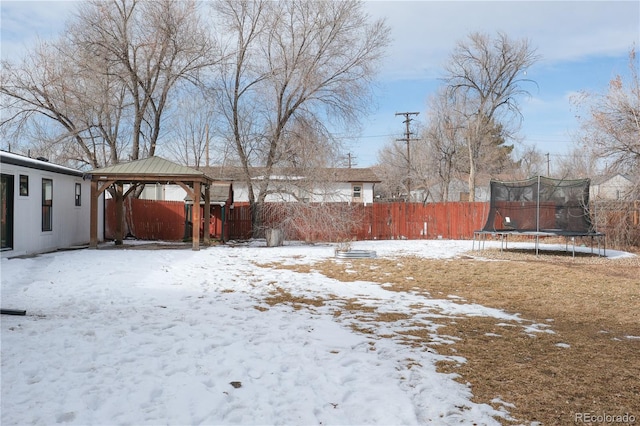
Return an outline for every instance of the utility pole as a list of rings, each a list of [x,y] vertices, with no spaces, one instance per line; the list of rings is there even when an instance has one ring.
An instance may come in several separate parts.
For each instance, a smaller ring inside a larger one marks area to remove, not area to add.
[[[400,141],[406,141],[407,159],[407,201],[410,202],[411,196],[411,177],[410,179],[411,171],[410,142],[415,141],[418,139],[411,139],[412,132],[410,130],[410,124],[413,119],[409,117],[413,115],[418,116],[419,112],[403,112],[394,114],[397,116],[403,115],[406,119],[402,122],[406,124],[405,138],[395,140]]]
[[[546,154],[547,160],[547,177],[550,177],[550,154],[548,153]]]

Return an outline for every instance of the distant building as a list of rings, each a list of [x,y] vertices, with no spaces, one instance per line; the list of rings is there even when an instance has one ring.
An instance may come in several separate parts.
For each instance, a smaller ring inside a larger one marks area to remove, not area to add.
[[[629,199],[631,192],[638,183],[631,176],[620,174],[612,174],[614,175],[599,176],[592,179],[590,187],[590,200],[594,201],[601,200],[620,200]]]
[[[269,178],[270,182],[266,202],[337,202],[369,204],[373,202],[373,192],[375,184],[381,182],[370,168],[327,168],[313,171],[313,176],[289,169],[274,169]],[[201,171],[214,180],[232,182],[233,186],[233,203],[244,203],[249,202],[248,186],[240,168],[234,167],[202,167]],[[147,185],[142,195],[143,198],[161,200],[184,200],[185,194],[184,190],[178,186],[167,185],[161,188]],[[261,168],[252,168],[254,187],[265,178],[265,170]]]

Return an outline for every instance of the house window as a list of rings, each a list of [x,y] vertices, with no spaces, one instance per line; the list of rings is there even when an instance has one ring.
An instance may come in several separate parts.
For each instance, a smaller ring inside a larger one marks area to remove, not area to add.
[[[362,185],[360,184],[354,184],[352,187],[352,197],[354,201],[361,201],[362,199]]]
[[[52,203],[53,181],[50,179],[44,179],[43,177],[42,182],[42,231],[52,231]]]
[[[20,175],[19,186],[19,190],[20,196],[28,196],[29,194],[29,176],[27,175]]]
[[[76,183],[75,186],[75,206],[81,206],[81,185],[80,183]]]

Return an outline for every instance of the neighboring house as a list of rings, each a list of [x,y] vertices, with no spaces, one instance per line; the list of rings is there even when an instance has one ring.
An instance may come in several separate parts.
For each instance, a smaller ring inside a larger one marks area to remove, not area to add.
[[[83,179],[83,172],[51,163],[41,158],[35,159],[0,150],[1,176],[1,223],[2,257],[34,254],[89,244],[90,237],[90,181]]]
[[[615,174],[613,175],[601,176],[593,178],[591,181],[589,198],[593,201],[602,200],[616,200],[627,199],[637,182],[635,182],[631,176],[620,174]]]
[[[281,169],[273,170],[270,179],[269,193],[265,202],[292,202],[296,201],[319,202],[339,202],[369,204],[373,202],[373,192],[375,184],[381,182],[370,168],[329,168],[314,172],[312,178],[297,171]],[[202,171],[215,181],[225,181],[233,183],[233,200],[236,204],[249,202],[248,187],[239,168],[235,167],[202,167]],[[168,185],[161,189],[151,188],[142,195],[147,199],[178,200],[184,200],[185,192],[180,187]],[[256,188],[260,180],[264,179],[264,169],[258,168],[252,168]]]
[[[265,202],[292,202],[296,201],[313,202],[331,202],[354,203],[367,205],[373,203],[374,195],[374,185],[380,181],[371,168],[326,168],[312,170],[308,173],[289,169],[273,169],[270,179],[269,193],[266,198]],[[204,171],[213,178],[226,178],[234,181],[234,198],[236,202],[249,202],[248,187],[240,170],[236,168],[209,167]],[[265,179],[265,170],[260,168],[251,169],[255,188],[257,188],[259,181]]]

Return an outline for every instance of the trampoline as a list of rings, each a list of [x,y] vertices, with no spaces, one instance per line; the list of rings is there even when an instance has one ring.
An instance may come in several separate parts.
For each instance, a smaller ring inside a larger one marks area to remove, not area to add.
[[[491,180],[490,185],[491,197],[489,214],[482,230],[474,231],[473,248],[478,242],[478,250],[484,249],[484,244],[488,236],[499,237],[501,242],[501,250],[507,247],[508,238],[515,235],[534,238],[536,255],[539,253],[539,239],[546,237],[564,237],[567,252],[570,240],[573,244],[573,253],[575,257],[575,240],[579,237],[587,237],[591,239],[591,252],[596,241],[599,255],[602,246],[603,252],[606,256],[606,236],[593,228],[589,206],[589,179],[567,180],[537,176],[526,180],[516,181],[505,181]]]

